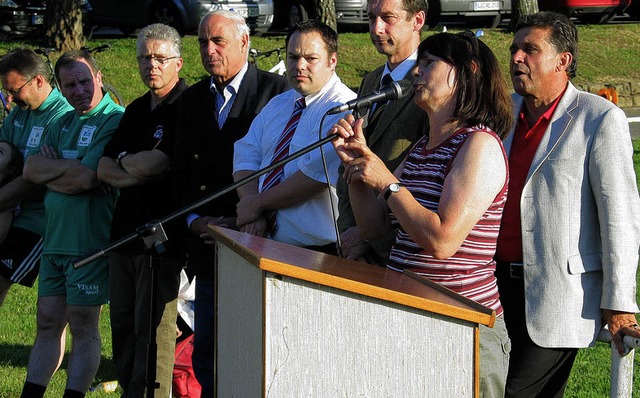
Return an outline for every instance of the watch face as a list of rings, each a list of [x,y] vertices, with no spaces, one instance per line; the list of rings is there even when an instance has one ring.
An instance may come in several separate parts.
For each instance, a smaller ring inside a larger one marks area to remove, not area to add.
[[[398,192],[400,189],[400,185],[396,183],[394,183],[389,186],[390,191],[394,192]]]

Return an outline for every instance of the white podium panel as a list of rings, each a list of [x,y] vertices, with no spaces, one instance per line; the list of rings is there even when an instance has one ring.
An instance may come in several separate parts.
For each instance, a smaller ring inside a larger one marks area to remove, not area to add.
[[[265,302],[266,313],[265,332],[265,358],[266,396],[281,397],[473,397],[474,336],[472,323],[465,322],[448,322],[441,316],[327,287],[286,277],[280,278],[267,272]],[[451,374],[459,373],[459,381],[452,382]]]
[[[478,323],[492,325],[496,315],[449,291],[423,283],[397,272],[354,262],[223,229],[216,229],[211,233],[217,240],[217,339],[216,374],[218,397],[368,397],[473,397],[478,395]]]

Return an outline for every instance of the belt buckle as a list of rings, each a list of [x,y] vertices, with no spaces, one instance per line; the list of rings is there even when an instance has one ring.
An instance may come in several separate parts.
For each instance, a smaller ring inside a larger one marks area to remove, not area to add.
[[[524,275],[523,276],[524,264],[522,263],[509,263],[509,274],[510,278],[519,279],[523,279]]]

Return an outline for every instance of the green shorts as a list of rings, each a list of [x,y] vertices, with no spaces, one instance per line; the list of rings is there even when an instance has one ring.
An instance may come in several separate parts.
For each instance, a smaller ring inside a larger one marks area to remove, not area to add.
[[[65,295],[67,304],[82,306],[90,306],[106,304],[108,300],[108,258],[101,258],[78,269],[73,268],[72,262],[78,257],[63,255],[43,255],[40,266],[38,293],[41,297]]]

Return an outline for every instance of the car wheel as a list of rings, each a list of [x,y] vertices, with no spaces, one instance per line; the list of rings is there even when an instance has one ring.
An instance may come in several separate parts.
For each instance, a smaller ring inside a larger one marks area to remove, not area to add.
[[[472,17],[468,19],[468,23],[469,27],[474,28],[496,28],[499,24],[501,20],[501,15],[496,15],[493,16]]]
[[[578,19],[585,24],[603,24],[607,23],[612,20],[615,15],[614,13],[605,13],[601,14],[595,13],[587,13],[578,16]]]
[[[123,33],[123,34],[128,36],[133,34],[135,32],[136,28],[132,26],[128,25],[123,25],[118,27]]]
[[[308,20],[308,13],[303,5],[299,4],[292,4],[289,10],[289,28],[293,28],[297,23]]]
[[[162,23],[174,27],[181,35],[185,34],[181,16],[176,8],[171,4],[167,2],[161,1],[163,2],[158,2],[152,6],[150,14],[150,23]]]
[[[429,28],[434,28],[440,21],[440,0],[428,0],[428,9],[426,21],[425,26]]]

